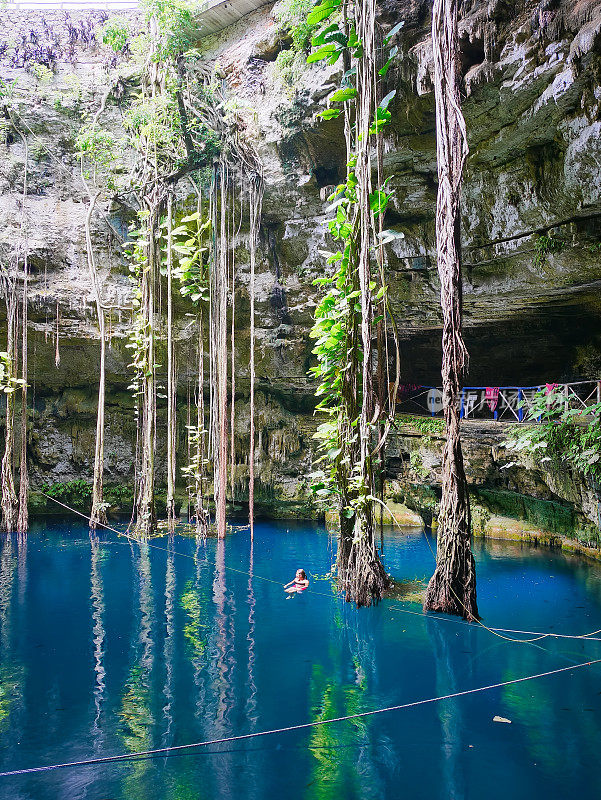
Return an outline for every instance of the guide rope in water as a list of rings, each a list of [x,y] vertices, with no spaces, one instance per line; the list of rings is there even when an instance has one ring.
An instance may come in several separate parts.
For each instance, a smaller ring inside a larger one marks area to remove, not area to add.
[[[581,663],[488,685],[387,707],[344,716],[320,720],[229,737],[225,737],[193,743],[149,750],[50,765],[0,772],[0,778],[51,771],[66,768],[127,761],[146,756],[150,757],[161,756],[216,744],[236,742],[267,736],[314,728],[320,726],[363,718],[389,712],[402,710],[500,688],[595,665],[601,663],[601,658]]]

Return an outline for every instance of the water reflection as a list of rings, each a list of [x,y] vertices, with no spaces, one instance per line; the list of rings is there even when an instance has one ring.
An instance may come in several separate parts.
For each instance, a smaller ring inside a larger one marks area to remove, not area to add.
[[[131,665],[129,675],[125,683],[119,715],[121,722],[121,737],[127,751],[134,752],[147,750],[153,748],[153,738],[152,733],[155,720],[153,715],[151,691],[152,672],[154,664],[155,646],[153,633],[155,624],[151,565],[148,543],[143,542],[132,545],[131,549],[138,589],[138,607],[134,616],[137,623],[134,627],[131,648]],[[124,779],[124,796],[133,798],[144,797],[144,789],[141,781],[152,768],[152,762],[148,760],[134,761],[128,775]]]
[[[225,558],[225,539],[217,539],[216,546],[214,575],[212,584],[215,615],[210,638],[208,673],[210,678],[212,696],[209,702],[210,715],[213,721],[210,729],[212,738],[222,738],[232,734],[230,712],[235,706],[234,691],[235,669],[234,639],[235,609],[233,594],[228,595],[226,581]],[[215,772],[216,792],[222,797],[230,797],[230,788],[234,779],[232,756],[225,753],[215,758],[219,765]]]
[[[165,681],[163,689],[164,704],[163,709],[163,717],[165,728],[160,746],[165,747],[172,743],[173,710],[174,694],[174,668],[175,630],[175,622],[174,618],[176,583],[174,559],[173,538],[169,536],[168,552],[166,562],[165,587],[165,636],[163,652],[165,667]]]
[[[105,682],[106,674],[104,663],[106,634],[104,627],[104,594],[100,567],[105,559],[106,554],[103,550],[98,537],[96,533],[90,533],[90,581],[91,587],[93,654],[94,662],[95,684],[93,693],[95,712],[92,730],[95,751],[100,752],[102,746],[101,727],[100,722],[105,696],[106,686]]]
[[[313,581],[309,592],[288,602],[275,577],[287,578],[301,563],[318,575],[329,571],[328,540],[313,529],[256,526],[254,548],[246,535],[233,535],[225,541],[180,539],[132,545],[89,538],[87,531],[31,536],[26,550],[9,538],[0,540],[0,769],[173,745],[347,715],[496,682],[600,656],[601,643],[553,641],[521,646],[495,638],[479,628],[394,613],[389,603],[359,611],[329,595],[326,582]],[[92,797],[119,800],[183,800],[202,797],[259,800],[292,791],[308,800],[412,797],[501,799],[509,784],[518,800],[538,793],[555,800],[572,791],[586,797],[601,795],[601,776],[595,769],[601,737],[598,673],[592,669],[401,711],[168,757],[0,783],[0,800],[79,800]],[[595,592],[601,569],[574,567],[552,554],[531,559],[496,546],[479,554],[482,601],[490,624],[568,628],[585,619],[589,628],[601,627],[601,610]],[[386,552],[400,580],[419,577],[431,561],[418,538],[390,539]],[[511,726],[491,722],[494,713],[512,720]],[[517,607],[526,618],[517,623]]]
[[[22,712],[25,671],[15,652],[15,645],[19,638],[19,632],[15,614],[15,595],[18,599],[19,610],[23,610],[27,572],[25,561],[27,550],[25,541],[14,538],[11,534],[0,535],[0,733],[9,732],[10,752],[14,754],[19,728],[19,712]]]
[[[467,795],[467,784],[463,757],[466,746],[463,740],[465,727],[459,698],[450,698],[436,704],[436,709],[441,729],[441,761],[446,797],[450,800],[463,800]],[[428,633],[432,642],[435,661],[435,678],[436,696],[440,697],[455,693],[465,687],[473,685],[471,668],[460,668],[461,686],[458,680],[457,667],[455,663],[460,651],[452,647],[449,640],[454,634],[445,629],[438,620],[428,619],[426,624]],[[465,635],[468,640],[474,634],[466,625]]]
[[[362,620],[346,606],[333,616],[329,652],[330,667],[327,671],[321,663],[313,666],[309,690],[311,720],[318,721],[361,713],[370,708],[370,690],[377,686],[378,678],[371,628],[361,624]],[[379,779],[377,767],[374,761],[374,744],[376,737],[373,717],[365,717],[334,725],[320,725],[311,729],[308,748],[312,756],[311,774],[306,793],[307,800],[328,800],[332,798],[377,796]]]

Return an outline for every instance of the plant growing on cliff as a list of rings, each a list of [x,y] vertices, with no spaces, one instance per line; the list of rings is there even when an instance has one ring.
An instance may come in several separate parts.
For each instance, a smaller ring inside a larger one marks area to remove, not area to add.
[[[538,423],[527,427],[517,426],[511,432],[504,444],[509,452],[516,453],[524,452],[535,455],[540,464],[546,464],[557,471],[568,469],[597,484],[601,483],[601,403],[594,403],[578,409],[568,408],[564,393],[559,390],[548,391],[542,390],[535,395],[527,411],[527,420]]]
[[[540,268],[544,266],[547,260],[548,254],[558,253],[562,251],[567,243],[563,240],[552,236],[542,235],[536,239],[534,244],[535,254],[533,263],[536,268]]]
[[[380,100],[374,76],[379,65],[375,42],[375,2],[348,4],[339,0],[326,0],[312,9],[307,18],[308,24],[322,27],[311,39],[314,50],[307,61],[335,63],[341,58],[344,71],[343,85],[328,97],[331,107],[320,113],[325,120],[343,115],[347,156],[346,180],[331,195],[329,232],[339,246],[338,251],[323,253],[334,274],[314,281],[328,290],[315,311],[315,323],[311,332],[318,364],[311,370],[320,383],[316,392],[320,400],[317,408],[329,418],[319,426],[316,436],[320,444],[319,469],[312,474],[314,494],[323,499],[337,499],[340,529],[336,570],[348,599],[364,606],[381,599],[388,581],[375,544],[373,507],[376,499],[376,477],[386,433],[379,424],[394,413],[396,388],[389,399],[383,371],[374,383],[372,341],[374,328],[388,313],[382,246],[385,237],[382,222],[391,194],[382,176],[381,133],[391,117],[388,107],[395,94],[394,90]],[[378,336],[378,361],[382,364],[387,358],[382,336]],[[372,185],[373,168],[378,178]]]
[[[320,23],[309,22],[308,16],[315,4],[313,0],[282,0],[273,7],[273,13],[282,32],[289,32],[291,37],[294,51],[300,53],[310,50],[311,37]]]
[[[78,479],[70,481],[62,482],[46,483],[42,485],[41,490],[45,495],[80,509],[89,507],[93,492],[92,487],[88,482],[83,479]]]
[[[122,54],[126,52],[129,46],[130,30],[127,20],[119,16],[113,16],[108,19],[101,28],[100,35],[103,44],[108,45],[116,54]]]

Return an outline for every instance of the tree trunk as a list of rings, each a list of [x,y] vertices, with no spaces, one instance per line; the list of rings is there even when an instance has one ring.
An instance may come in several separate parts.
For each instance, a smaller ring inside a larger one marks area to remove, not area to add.
[[[17,522],[17,531],[20,536],[24,536],[28,529],[28,514],[29,480],[27,464],[27,434],[28,430],[27,419],[27,380],[28,366],[27,357],[28,335],[28,236],[25,220],[25,212],[28,187],[28,144],[25,136],[17,130],[24,144],[25,150],[25,158],[23,190],[21,230],[21,244],[23,248],[23,283],[21,320],[22,328],[22,335],[21,376],[22,380],[21,399],[21,430],[19,480],[19,506]]]
[[[226,534],[226,502],[227,480],[227,440],[228,436],[227,413],[227,249],[226,225],[227,205],[227,183],[228,179],[226,162],[222,159],[219,166],[220,207],[219,211],[220,227],[218,238],[219,244],[211,273],[212,290],[211,295],[212,310],[211,321],[211,349],[214,368],[212,377],[215,381],[213,417],[214,421],[213,444],[214,472],[214,490],[216,513],[217,538],[224,538]]]
[[[354,452],[348,463],[355,467],[356,473],[345,470],[341,495],[339,546],[337,560],[338,574],[348,600],[360,606],[369,605],[382,599],[388,580],[375,543],[375,530],[372,498],[375,492],[372,458],[374,446],[374,395],[372,345],[373,311],[371,288],[372,213],[370,205],[371,181],[371,145],[369,131],[374,110],[375,42],[375,0],[355,4],[355,16],[359,38],[363,41],[363,56],[357,62],[356,139],[357,216],[355,222],[355,245],[352,249],[353,281],[360,294],[360,315],[350,309],[350,327],[353,332],[349,352],[357,352],[359,345],[363,355],[361,369],[361,387],[355,377],[345,391],[344,427],[339,440],[351,441],[355,435],[349,424],[358,417],[358,444],[350,446]],[[354,363],[345,371],[356,373],[360,364]],[[354,515],[348,518],[349,503],[354,507]],[[347,132],[347,143],[351,140]]]
[[[442,354],[443,406],[447,438],[443,453],[442,476],[442,494],[437,541],[437,566],[428,586],[423,609],[455,614],[470,620],[478,619],[475,566],[470,543],[471,524],[467,483],[464,470],[459,428],[459,393],[468,355],[461,334],[462,293],[459,231],[459,208],[462,170],[468,153],[465,124],[460,108],[458,31],[457,26],[457,0],[434,0],[432,34],[434,52],[438,175],[439,183],[436,214],[436,235],[443,321]]]
[[[198,361],[198,387],[197,424],[197,439],[195,445],[196,450],[195,459],[195,508],[196,530],[197,535],[207,537],[209,520],[207,511],[204,506],[204,473],[206,457],[205,403],[204,398],[204,332],[203,311],[201,306],[199,316]]]

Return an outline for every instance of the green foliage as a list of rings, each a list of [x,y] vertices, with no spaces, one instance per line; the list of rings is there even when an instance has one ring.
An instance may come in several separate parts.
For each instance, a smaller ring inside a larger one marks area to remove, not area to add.
[[[425,479],[429,474],[429,470],[425,467],[423,463],[422,458],[420,451],[417,449],[410,452],[410,465],[413,472],[420,478]]]
[[[131,485],[121,484],[115,484],[113,485],[105,485],[104,490],[104,497],[107,507],[114,506],[121,510],[132,506],[133,500],[133,491]]]
[[[302,58],[299,58],[298,54],[294,49],[281,50],[275,61],[275,65],[286,92],[289,97],[293,95],[295,85],[299,75],[299,66],[302,62]]]
[[[146,249],[148,247],[150,234],[148,230],[148,211],[139,211],[138,216],[140,227],[129,231],[129,239],[124,245],[124,254],[129,263],[131,279],[135,286],[133,301],[136,310],[125,347],[131,351],[132,360],[128,367],[132,369],[133,375],[132,381],[128,387],[135,398],[142,394],[144,379],[152,376],[155,365],[149,363],[148,359],[150,340],[153,335],[150,322],[146,320],[140,310],[141,296],[141,279],[143,272],[148,269],[148,260]]]
[[[73,480],[73,481],[49,483],[43,484],[42,489],[43,493],[70,506],[82,509],[90,507],[92,495],[92,486],[83,479]]]
[[[75,144],[77,152],[86,158],[95,166],[103,168],[110,168],[115,160],[115,150],[117,142],[111,134],[101,128],[97,125],[82,126],[76,140]]]
[[[535,254],[533,263],[535,267],[540,268],[546,263],[547,255],[551,253],[559,253],[565,248],[566,241],[549,236],[542,235],[534,242]]]
[[[357,155],[350,152],[345,182],[339,185],[329,199],[331,203],[327,211],[334,213],[327,223],[330,234],[339,247],[335,252],[323,252],[328,266],[333,270],[328,276],[315,280],[314,284],[325,287],[326,292],[314,313],[315,322],[309,336],[316,341],[312,352],[317,358],[317,365],[310,370],[319,383],[315,395],[320,398],[317,408],[328,417],[318,428],[314,436],[319,443],[318,469],[311,474],[313,492],[318,500],[328,501],[335,495],[345,494],[354,498],[343,512],[350,520],[361,503],[372,501],[359,470],[359,465],[351,463],[351,454],[358,437],[359,411],[361,404],[361,364],[363,357],[360,335],[361,309],[358,276],[358,255],[360,247],[358,181],[356,171]],[[357,73],[356,62],[363,57],[363,46],[352,23],[345,27],[339,12],[342,0],[324,0],[312,8],[306,22],[317,29],[311,40],[314,50],[306,60],[311,63],[325,60],[330,65],[335,64],[346,51],[352,66],[343,76],[342,85],[329,96],[328,102],[343,103],[352,109],[358,94],[355,84]],[[392,91],[385,97],[371,122],[369,136],[378,136],[390,119],[389,105],[394,95]],[[374,220],[383,214],[391,196],[384,185],[370,194],[369,201]],[[372,282],[369,288],[374,306],[387,304],[386,287]],[[350,402],[346,378],[350,370],[356,377],[356,401]],[[326,120],[340,115],[338,109],[327,109],[320,114]]]
[[[12,394],[19,388],[24,386],[25,384],[24,380],[14,377],[13,364],[8,353],[4,351],[0,351],[0,390],[6,394]]]
[[[187,297],[195,304],[209,300],[209,266],[208,259],[210,251],[209,246],[212,229],[211,219],[203,219],[199,210],[181,219],[178,225],[172,229],[172,252],[174,260],[173,276],[180,282],[180,292],[182,296]],[[161,227],[162,251],[164,256],[162,263],[166,265],[167,241],[167,221],[163,220]]]
[[[109,192],[114,192],[116,188],[114,173],[114,169],[117,163],[117,140],[108,132],[104,130],[97,124],[84,125],[80,130],[75,143],[76,149],[81,158],[83,175],[87,180],[93,177],[96,184],[99,178],[103,180]]]
[[[177,104],[173,95],[169,94],[158,94],[153,97],[140,97],[136,103],[129,109],[124,118],[124,128],[131,135],[142,141],[144,146],[156,151],[160,160],[178,161],[185,157],[185,152],[181,138],[181,121]]]
[[[313,6],[314,0],[281,0],[272,10],[281,29],[290,31],[292,38],[294,52],[306,52],[309,48],[311,36],[316,27],[307,21],[307,16]]]
[[[155,57],[156,61],[165,61],[175,58],[188,50],[195,44],[197,37],[197,29],[190,3],[185,0],[143,0],[142,4],[147,20],[155,18],[159,29],[160,41]]]
[[[106,21],[101,29],[100,34],[103,44],[107,45],[116,53],[123,53],[127,47],[129,42],[130,32],[128,21],[120,16],[113,16]]]
[[[50,68],[43,64],[32,63],[29,68],[31,72],[36,78],[40,84],[44,85],[48,85],[52,80],[54,76],[53,72]]]
[[[539,419],[541,423],[526,427],[516,426],[504,444],[508,450],[516,453],[525,452],[536,455],[539,464],[545,463],[557,470],[569,470],[580,474],[597,482],[601,482],[601,403],[595,403],[579,410],[566,407],[564,394],[560,391],[552,391],[548,393],[541,391],[535,397],[526,417],[532,421]]]
[[[433,417],[426,417],[409,414],[401,414],[397,419],[399,424],[406,425],[418,431],[427,436],[434,436],[432,435],[444,436],[445,432],[445,423],[444,419]]]

